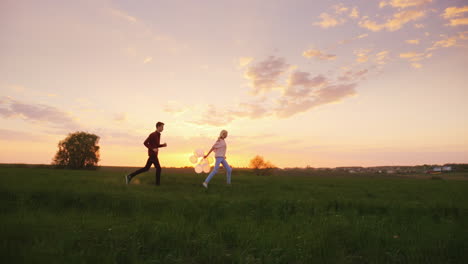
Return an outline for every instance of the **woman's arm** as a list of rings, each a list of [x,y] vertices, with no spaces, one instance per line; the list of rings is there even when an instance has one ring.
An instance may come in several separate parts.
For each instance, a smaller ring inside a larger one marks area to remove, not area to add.
[[[204,156],[204,158],[205,160],[214,149],[214,147],[212,147],[208,153]]]

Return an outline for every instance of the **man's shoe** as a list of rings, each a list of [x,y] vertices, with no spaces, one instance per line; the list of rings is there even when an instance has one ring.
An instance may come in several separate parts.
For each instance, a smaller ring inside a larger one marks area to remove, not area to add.
[[[203,187],[206,187],[204,188],[208,189],[208,184],[205,182],[202,183]]]

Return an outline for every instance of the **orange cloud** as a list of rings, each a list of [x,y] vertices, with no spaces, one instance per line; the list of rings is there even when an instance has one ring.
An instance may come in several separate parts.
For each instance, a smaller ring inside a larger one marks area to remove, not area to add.
[[[143,62],[144,64],[148,63],[152,61],[152,57],[146,57],[144,61]]]
[[[467,11],[468,13],[468,6],[463,6],[465,7],[449,7],[445,9],[443,14],[441,16],[446,19],[451,21],[450,22],[449,24],[446,25],[451,26],[468,25],[468,18],[462,17]]]
[[[322,20],[322,21],[314,23],[313,24],[313,25],[317,25],[323,28],[325,28],[334,27],[339,25],[345,23],[345,20],[341,18],[335,18],[330,15],[327,13],[323,13],[319,16]]]
[[[310,49],[306,51],[304,51],[302,55],[307,58],[309,58],[309,59],[314,57],[320,60],[334,60],[336,59],[336,55],[330,54],[326,54],[319,50],[314,49]]]
[[[319,17],[322,21],[314,23],[312,24],[315,25],[319,26],[323,28],[335,27],[339,25],[343,24],[348,20],[345,18],[349,17],[354,19],[359,18],[359,12],[357,8],[357,7],[350,8],[345,6],[344,4],[340,3],[341,4],[334,5],[330,8],[334,9],[334,15],[330,15],[329,13],[321,13]]]
[[[349,16],[352,18],[359,18],[359,13],[356,7],[354,7],[350,13]]]
[[[401,8],[414,7],[423,5],[427,3],[431,3],[433,1],[431,0],[392,0],[388,2],[384,1],[380,2],[379,7],[391,6],[395,8]]]
[[[333,8],[335,9],[335,13],[337,14],[341,14],[347,12],[349,8],[345,7],[344,4],[340,3],[341,4],[334,5]]]
[[[452,26],[467,25],[468,25],[468,18],[460,18],[456,19],[452,19],[450,20],[450,24],[448,25]]]
[[[459,34],[458,36],[448,37],[449,36],[444,36],[445,38],[441,40],[434,42],[434,43],[431,48],[428,48],[428,50],[432,50],[440,48],[446,48],[454,46],[457,44],[457,40],[458,38],[464,36]]]
[[[369,60],[369,56],[368,54],[372,51],[369,49],[361,49],[354,52],[356,56],[357,56],[356,61],[360,63],[367,62]]]
[[[359,23],[359,26],[370,30],[376,32],[380,31],[384,29],[391,31],[395,31],[401,29],[406,23],[417,20],[425,16],[425,11],[410,10],[404,11],[394,14],[392,19],[387,20],[384,24],[379,24],[375,22],[368,19],[368,17],[364,17]]]
[[[418,44],[420,43],[419,39],[416,39],[412,40],[406,40],[406,43],[413,44],[417,45]]]
[[[409,53],[402,53],[400,54],[400,58],[409,59],[411,61],[415,61],[422,60],[424,58],[425,54],[423,53],[407,52]]]
[[[381,52],[380,52],[376,54],[376,58],[377,64],[381,64],[380,65],[386,64],[386,63],[389,58],[389,51],[383,51]]]
[[[242,57],[240,58],[239,59],[239,67],[243,68],[244,67],[250,64],[253,60],[253,58],[251,57]]]
[[[443,14],[440,16],[442,16],[446,19],[459,17],[463,15],[466,12],[468,12],[468,6],[457,8],[459,7],[449,7],[445,9]]]

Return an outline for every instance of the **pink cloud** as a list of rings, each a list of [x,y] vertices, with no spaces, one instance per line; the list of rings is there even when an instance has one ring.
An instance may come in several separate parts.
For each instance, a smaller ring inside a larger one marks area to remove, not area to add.
[[[309,72],[294,71],[289,77],[287,86],[284,94],[287,96],[307,96],[312,90],[312,88],[320,86],[326,84],[327,80],[324,76],[320,75],[311,78]]]
[[[3,106],[0,110],[0,115],[6,118],[18,118],[33,122],[42,122],[51,124],[57,127],[74,129],[80,126],[78,124],[71,116],[71,115],[55,107],[47,105],[42,104],[24,103],[10,98],[6,98],[0,102]]]
[[[253,88],[252,94],[256,95],[270,91],[278,86],[278,80],[281,75],[287,70],[289,66],[283,58],[278,58],[271,56],[265,60],[251,66],[250,66],[245,74],[245,77],[250,80]]]

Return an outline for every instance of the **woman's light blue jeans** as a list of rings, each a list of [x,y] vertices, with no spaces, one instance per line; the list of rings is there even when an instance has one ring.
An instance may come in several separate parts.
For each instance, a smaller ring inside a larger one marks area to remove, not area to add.
[[[231,182],[231,176],[232,170],[225,158],[221,157],[216,157],[215,167],[214,167],[213,171],[209,174],[205,180],[206,183],[210,183],[209,182],[212,178],[218,171],[221,162],[223,165],[223,166],[226,170],[227,184],[230,184]]]

